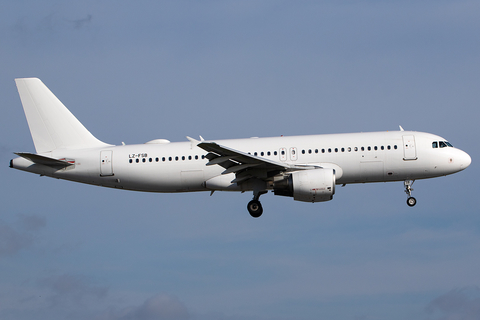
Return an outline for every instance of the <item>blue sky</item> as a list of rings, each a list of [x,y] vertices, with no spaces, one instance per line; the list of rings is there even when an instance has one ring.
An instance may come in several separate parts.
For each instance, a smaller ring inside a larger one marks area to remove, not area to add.
[[[136,1],[4,1],[0,3],[0,136],[1,183],[0,248],[0,319],[87,319],[108,320],[131,319],[219,319],[342,319],[363,320],[390,319],[478,319],[480,315],[480,228],[478,187],[480,72],[480,4],[476,1]],[[472,156],[472,165],[465,171],[452,176],[416,182],[414,194],[419,203],[413,209],[406,206],[402,183],[339,186],[332,202],[309,204],[270,194],[261,197],[265,212],[260,219],[251,219],[245,208],[252,194],[223,193],[149,194],[120,191],[40,177],[7,168],[14,152],[34,150],[13,78],[38,76],[96,137],[110,143],[141,143],[158,138],[184,142],[186,135],[211,139],[346,132],[397,130],[400,124],[406,129],[439,134]]]

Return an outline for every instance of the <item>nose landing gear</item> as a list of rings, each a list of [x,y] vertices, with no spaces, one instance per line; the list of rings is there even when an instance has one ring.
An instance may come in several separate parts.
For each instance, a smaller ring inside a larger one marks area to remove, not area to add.
[[[405,188],[405,192],[408,196],[407,201],[406,201],[408,206],[412,207],[416,205],[416,201],[417,202],[415,198],[411,196],[413,189],[411,186],[412,186],[415,180],[405,180],[404,183]]]
[[[266,189],[261,191],[254,191],[254,198],[248,203],[247,208],[248,211],[252,217],[257,218],[261,216],[263,212],[263,208],[259,200],[258,200],[261,195],[267,193]]]

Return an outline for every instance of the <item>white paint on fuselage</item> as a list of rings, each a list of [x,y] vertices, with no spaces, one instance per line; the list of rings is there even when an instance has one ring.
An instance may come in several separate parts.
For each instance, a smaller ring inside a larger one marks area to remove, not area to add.
[[[465,152],[452,147],[432,148],[432,141],[445,141],[445,139],[429,133],[399,131],[385,132],[338,134],[221,140],[214,140],[217,144],[241,151],[250,153],[269,160],[297,165],[307,164],[335,168],[337,173],[336,184],[342,184],[423,179],[451,174],[464,169],[470,164],[471,159]],[[159,143],[114,146],[97,149],[59,149],[43,155],[54,158],[64,158],[75,159],[75,167],[58,170],[42,165],[34,164],[23,158],[14,159],[13,164],[15,168],[52,177],[108,187],[151,192],[177,192],[213,190],[206,186],[219,190],[248,191],[248,186],[239,187],[230,184],[235,174],[220,176],[225,169],[218,165],[206,166],[208,160],[201,157],[208,153],[191,142]],[[113,176],[100,176],[100,152],[107,150],[112,151]],[[404,160],[403,136],[415,136],[416,160]],[[287,154],[281,155],[280,150],[285,150]],[[205,184],[209,179],[213,182]]]

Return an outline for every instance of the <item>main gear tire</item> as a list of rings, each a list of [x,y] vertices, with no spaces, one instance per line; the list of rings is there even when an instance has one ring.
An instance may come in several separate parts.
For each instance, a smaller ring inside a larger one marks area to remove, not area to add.
[[[261,216],[263,212],[263,209],[261,203],[257,200],[253,200],[249,202],[247,206],[248,211],[252,217],[257,218]]]

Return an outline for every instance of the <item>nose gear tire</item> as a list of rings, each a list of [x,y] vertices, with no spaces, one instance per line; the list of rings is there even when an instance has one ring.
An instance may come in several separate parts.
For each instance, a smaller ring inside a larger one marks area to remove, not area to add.
[[[407,205],[411,207],[415,206],[416,204],[416,199],[413,197],[409,197],[407,200]]]

